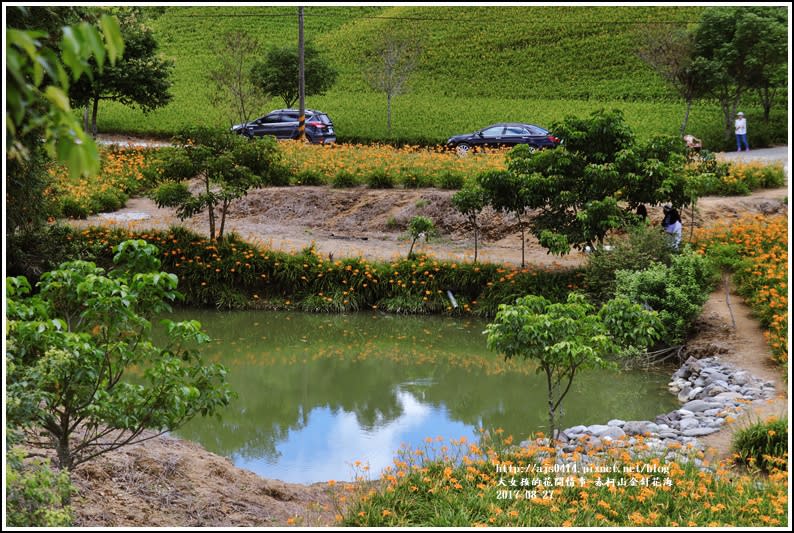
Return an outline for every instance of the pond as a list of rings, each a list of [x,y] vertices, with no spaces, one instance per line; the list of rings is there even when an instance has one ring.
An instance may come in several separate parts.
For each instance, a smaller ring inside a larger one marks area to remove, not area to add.
[[[230,458],[236,465],[268,478],[304,483],[331,480],[353,480],[353,462],[368,464],[373,477],[392,462],[400,446],[417,447],[430,438],[476,440],[481,428],[492,430],[501,428],[517,442],[546,427],[545,381],[527,361],[507,361],[487,349],[483,333],[486,321],[432,316],[404,317],[374,313],[347,315],[325,315],[279,312],[224,312],[191,310],[174,312],[172,320],[198,319],[214,340],[201,351],[209,360],[223,363],[229,370],[228,381],[239,396],[218,418],[197,418],[178,430],[175,435],[202,444],[207,450]],[[579,374],[566,400],[563,427],[579,424],[605,423],[614,417],[626,420],[648,419],[677,407],[677,401],[666,389],[670,372],[620,372],[589,370]]]

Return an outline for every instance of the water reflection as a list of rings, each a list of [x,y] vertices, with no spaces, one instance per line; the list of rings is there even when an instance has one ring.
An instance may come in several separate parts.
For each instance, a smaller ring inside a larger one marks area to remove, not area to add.
[[[197,419],[178,431],[179,436],[199,442],[211,451],[232,458],[236,464],[266,477],[302,482],[352,478],[351,462],[368,462],[374,474],[390,463],[400,445],[419,446],[425,437],[472,438],[479,427],[503,429],[520,440],[545,425],[545,390],[543,382],[526,363],[504,360],[487,350],[482,332],[486,322],[435,317],[397,317],[374,314],[359,314],[350,316],[252,312],[231,313],[186,311],[173,318],[194,318],[200,320],[215,341],[203,354],[230,367],[229,381],[240,397],[216,419]],[[638,419],[668,411],[676,402],[666,390],[667,374],[592,372],[583,372],[566,400],[565,424],[606,422],[609,418]]]

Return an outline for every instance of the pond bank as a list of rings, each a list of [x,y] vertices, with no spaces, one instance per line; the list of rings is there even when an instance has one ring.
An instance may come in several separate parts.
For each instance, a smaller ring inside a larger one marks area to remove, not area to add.
[[[74,475],[78,493],[73,500],[79,526],[334,526],[336,513],[327,482],[303,485],[264,479],[248,471],[234,467],[229,460],[210,453],[196,444],[167,437],[159,437],[143,444],[119,450],[78,469]],[[732,306],[737,319],[737,329],[729,331],[731,321],[722,311],[724,294],[716,291],[711,297],[701,318],[700,334],[690,344],[690,352],[703,357],[715,355],[755,374],[756,365],[765,366],[769,356],[762,333],[737,295],[731,295]],[[778,397],[763,405],[786,412],[787,402],[779,369],[771,369],[777,378]],[[716,437],[728,442],[738,423],[724,425],[721,430],[702,439],[703,445],[712,446]],[[729,453],[716,447],[715,458],[725,458]],[[758,373],[763,380],[770,381],[768,376]],[[746,416],[752,416],[750,410],[745,410]]]

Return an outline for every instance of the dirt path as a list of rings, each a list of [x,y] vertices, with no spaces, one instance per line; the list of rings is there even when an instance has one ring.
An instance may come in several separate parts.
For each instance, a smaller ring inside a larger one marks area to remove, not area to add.
[[[720,432],[699,438],[705,449],[707,457],[713,461],[731,458],[731,445],[735,432],[768,417],[788,418],[789,405],[788,381],[784,372],[773,360],[761,327],[742,298],[732,290],[727,297],[723,286],[711,294],[705,305],[698,324],[698,335],[688,343],[687,349],[701,356],[715,355],[724,361],[746,370],[751,374],[774,384],[777,396],[769,400],[759,400],[747,406],[744,412],[733,422],[724,426]]]

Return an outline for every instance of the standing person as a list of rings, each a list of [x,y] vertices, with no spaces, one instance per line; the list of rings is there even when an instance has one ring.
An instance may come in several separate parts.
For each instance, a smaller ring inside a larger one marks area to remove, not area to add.
[[[746,120],[744,116],[743,112],[739,112],[735,121],[735,130],[737,146],[737,151],[741,151],[742,143],[745,147],[745,151],[749,151],[749,146],[747,138],[747,131]]]
[[[678,250],[682,237],[682,231],[683,227],[680,215],[676,209],[668,205],[663,206],[664,217],[662,224],[664,229],[672,238],[672,247],[676,250]]]

